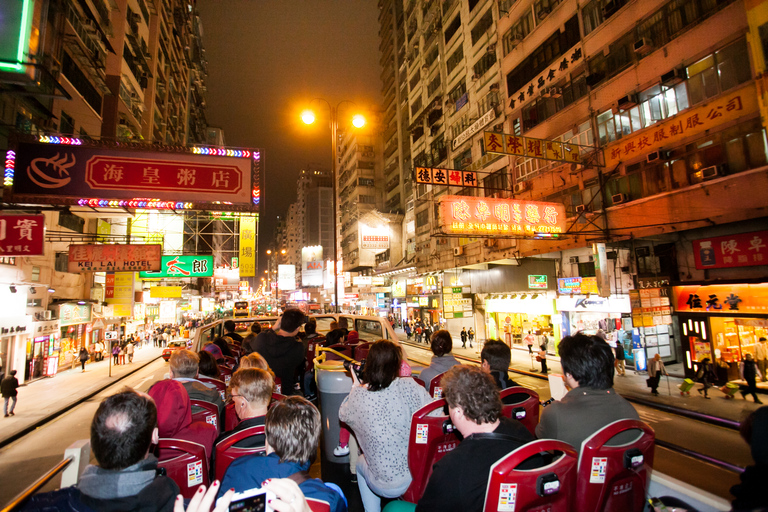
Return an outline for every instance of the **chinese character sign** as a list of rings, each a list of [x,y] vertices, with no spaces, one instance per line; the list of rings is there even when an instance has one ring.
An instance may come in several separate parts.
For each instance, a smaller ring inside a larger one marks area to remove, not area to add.
[[[45,219],[43,215],[0,215],[0,256],[28,255],[43,255]]]
[[[753,313],[765,314],[765,306],[768,302],[768,284],[728,284],[724,285],[689,285],[673,287],[673,303],[676,311],[696,311],[716,314]]]
[[[161,269],[161,258],[162,246],[158,244],[138,245],[70,245],[68,260],[68,272],[77,273],[87,271],[145,271],[152,270],[157,271]]]
[[[693,241],[693,250],[696,269],[706,269],[740,267],[749,266],[768,265],[768,230],[696,240]]]
[[[439,200],[440,222],[443,232],[447,234],[515,236],[534,236],[538,233],[564,233],[566,228],[565,223],[565,209],[563,204],[488,198],[478,198],[466,196],[441,196]]]
[[[499,154],[519,156],[570,163],[581,163],[582,154],[595,148],[581,146],[576,144],[556,141],[545,140],[494,132],[484,132],[485,147],[487,152]]]
[[[239,258],[240,277],[246,277],[250,276],[252,277],[256,275],[256,217],[240,217]]]
[[[474,171],[466,171],[446,169],[435,168],[415,167],[415,182],[421,184],[444,185],[463,187],[478,187],[477,173]]]
[[[139,277],[143,279],[174,277],[209,277],[213,276],[213,256],[209,255],[163,255],[161,263],[161,270],[158,272],[140,272]]]

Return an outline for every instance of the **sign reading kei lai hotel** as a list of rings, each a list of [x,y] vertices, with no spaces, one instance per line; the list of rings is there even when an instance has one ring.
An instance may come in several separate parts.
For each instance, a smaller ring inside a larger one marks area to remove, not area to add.
[[[440,196],[439,201],[440,223],[444,234],[486,235],[534,236],[538,233],[564,233],[566,229],[565,222],[566,218],[564,205],[556,203],[487,198],[479,198],[464,196]]]

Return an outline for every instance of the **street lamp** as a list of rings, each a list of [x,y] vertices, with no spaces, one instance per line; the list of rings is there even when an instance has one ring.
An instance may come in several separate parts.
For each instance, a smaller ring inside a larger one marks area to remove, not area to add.
[[[333,230],[333,239],[334,243],[333,250],[333,261],[334,267],[333,271],[335,306],[335,312],[340,313],[340,300],[338,288],[338,238],[337,221],[338,217],[336,165],[337,157],[337,133],[339,125],[339,118],[338,120],[339,109],[343,103],[355,104],[344,99],[334,107],[326,100],[322,98],[316,98],[312,101],[317,101],[325,103],[329,107],[330,119],[332,163],[331,173],[332,171],[333,215],[334,219]],[[303,111],[301,115],[302,121],[306,124],[313,124],[315,120],[315,113],[308,109]],[[362,128],[366,123],[365,117],[360,114],[357,114],[352,117],[352,125],[357,128]]]

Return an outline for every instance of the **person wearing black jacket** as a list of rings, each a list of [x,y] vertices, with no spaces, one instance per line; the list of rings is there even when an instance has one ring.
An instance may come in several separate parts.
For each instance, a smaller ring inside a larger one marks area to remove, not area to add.
[[[298,309],[292,308],[286,310],[276,323],[273,329],[269,329],[260,333],[253,344],[254,351],[262,355],[275,375],[281,382],[282,393],[286,395],[295,394],[295,387],[297,383],[297,367],[304,365],[305,357],[303,344],[295,338],[305,320],[305,315]]]
[[[4,400],[4,417],[13,416],[17,400],[17,389],[19,385],[18,379],[14,376],[18,373],[16,370],[11,370],[8,376],[2,379],[0,386],[0,390]],[[9,413],[8,406],[9,400],[11,403],[10,411]]]
[[[765,491],[765,485],[768,480],[768,407],[762,407],[754,411],[750,415],[742,424],[740,430],[742,437],[750,447],[754,464],[746,467],[739,477],[741,482],[731,488],[730,492],[735,498],[732,502],[732,512],[768,510],[768,495]]]
[[[438,511],[445,512],[481,512],[483,508],[490,468],[497,461],[514,450],[534,440],[532,435],[519,421],[501,416],[502,405],[498,391],[492,377],[477,367],[459,365],[450,369],[443,378],[441,383],[452,423],[464,438],[457,448],[447,454],[433,466],[433,471],[422,497],[416,507],[416,512]],[[525,469],[536,467],[544,461],[536,457],[520,466]]]

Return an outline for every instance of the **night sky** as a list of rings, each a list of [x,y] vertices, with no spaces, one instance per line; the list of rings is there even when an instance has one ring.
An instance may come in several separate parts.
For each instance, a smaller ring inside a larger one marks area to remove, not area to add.
[[[277,216],[283,216],[296,197],[296,180],[301,169],[312,163],[331,168],[331,138],[328,126],[328,107],[323,103],[314,102],[319,120],[310,129],[300,121],[299,114],[314,97],[325,98],[334,105],[343,100],[350,100],[361,106],[381,106],[378,40],[378,8],[375,0],[200,0],[197,4],[203,27],[203,40],[208,64],[206,117],[208,124],[224,129],[226,145],[263,148],[266,161],[266,189],[261,192],[266,205],[262,210],[260,229],[260,255],[270,246]],[[259,256],[261,271],[266,267],[266,259]]]

